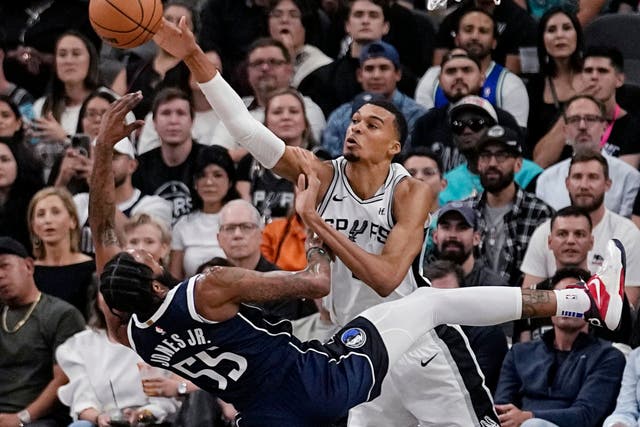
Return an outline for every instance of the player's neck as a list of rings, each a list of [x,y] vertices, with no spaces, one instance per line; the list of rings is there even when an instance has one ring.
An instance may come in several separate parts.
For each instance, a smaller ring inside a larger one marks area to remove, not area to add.
[[[379,188],[383,185],[387,178],[390,169],[388,163],[381,163],[373,165],[369,163],[365,165],[360,162],[349,162],[346,168],[346,175],[351,187],[361,199],[367,199],[375,195]]]

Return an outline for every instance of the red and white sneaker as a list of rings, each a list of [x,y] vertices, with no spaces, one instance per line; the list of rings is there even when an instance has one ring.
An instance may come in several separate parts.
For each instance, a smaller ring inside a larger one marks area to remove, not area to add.
[[[624,248],[621,242],[617,239],[611,239],[608,243],[602,266],[598,270],[588,281],[585,285],[585,290],[590,297],[591,301],[591,307],[589,311],[585,312],[585,320],[596,326],[605,326],[611,330],[615,330],[619,326],[621,318],[623,304],[626,263],[626,257]]]

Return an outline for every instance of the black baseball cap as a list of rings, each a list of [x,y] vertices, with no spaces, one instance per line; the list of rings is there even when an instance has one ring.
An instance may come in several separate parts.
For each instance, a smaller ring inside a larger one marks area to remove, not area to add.
[[[522,155],[522,150],[519,133],[509,128],[498,125],[495,125],[487,130],[486,132],[477,144],[477,150],[480,150],[490,143],[501,143],[510,151],[518,155]]]
[[[438,219],[437,223],[439,224],[441,219],[447,214],[451,212],[456,212],[461,215],[467,224],[474,229],[478,228],[477,227],[477,217],[475,211],[469,203],[458,201],[454,201],[448,203],[439,209],[438,214]]]
[[[0,255],[6,254],[15,255],[24,258],[30,257],[28,253],[24,246],[13,238],[6,236],[0,236]]]

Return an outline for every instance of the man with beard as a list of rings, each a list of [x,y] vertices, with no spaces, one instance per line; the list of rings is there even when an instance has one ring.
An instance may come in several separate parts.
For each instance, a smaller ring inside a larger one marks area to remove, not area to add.
[[[504,286],[509,284],[485,265],[484,261],[476,259],[474,252],[481,242],[481,235],[477,228],[477,218],[476,213],[469,203],[456,201],[449,203],[442,207],[438,213],[437,226],[433,236],[437,250],[436,255],[438,259],[447,260],[459,265],[462,269],[464,276],[461,286],[479,286],[483,285]]]
[[[478,216],[478,227],[481,235],[480,254],[487,262],[490,268],[497,273],[512,286],[520,286],[522,277],[519,267],[531,235],[537,226],[553,214],[552,208],[532,194],[524,191],[514,181],[514,174],[522,168],[522,149],[516,133],[510,130],[497,125],[489,129],[482,139],[478,142],[477,166],[484,192],[472,198],[474,208]]]
[[[456,46],[464,49],[479,60],[481,71],[484,76],[484,81],[480,95],[493,105],[502,108],[512,114],[516,119],[520,127],[526,128],[529,109],[528,93],[525,86],[520,78],[501,65],[492,60],[491,55],[497,43],[497,25],[492,15],[480,8],[472,8],[465,12],[460,18],[454,41]],[[415,96],[417,102],[428,108],[446,106],[450,102],[438,82],[441,67],[436,65],[430,68],[419,81]]]
[[[454,143],[449,114],[451,109],[449,104],[431,109],[416,121],[411,137],[411,143],[406,145],[405,151],[418,146],[425,146],[441,156],[445,173],[467,160]],[[469,95],[479,95],[484,79],[479,61],[475,56],[460,48],[455,48],[444,58],[439,78],[439,84],[450,103],[454,104]],[[491,107],[494,112],[493,124],[498,123],[513,129],[519,129],[518,124],[511,114],[499,108]]]
[[[611,184],[604,197],[604,202],[607,208],[620,215],[627,217],[631,216],[634,202],[640,186],[640,173],[626,162],[616,157],[611,156],[601,149],[601,140],[606,128],[605,113],[605,108],[602,103],[589,95],[577,95],[568,101],[565,108],[563,131],[566,143],[573,147],[574,153],[584,150],[602,151],[609,167]],[[569,194],[564,188],[559,188],[558,183],[567,177],[571,159],[566,159],[546,169],[539,177],[536,191],[536,195],[545,201],[555,209],[561,208],[570,204]]]
[[[468,161],[463,163],[448,171],[445,176],[449,183],[446,189],[440,193],[439,198],[440,205],[450,201],[461,200],[474,196],[483,191],[477,169],[477,158],[476,145],[490,127],[496,124],[497,114],[496,109],[486,100],[477,96],[471,95],[462,99],[457,103],[453,105],[449,113],[450,126],[455,146]],[[515,173],[515,180],[518,185],[530,192],[535,191],[536,179],[543,170],[538,165],[527,159],[523,159],[521,169]],[[499,123],[507,128],[507,124]]]
[[[633,222],[609,210],[604,204],[605,194],[611,185],[609,163],[600,152],[584,150],[576,153],[570,161],[569,170],[564,182],[572,205],[587,211],[592,223],[593,247],[589,252],[587,260],[589,270],[594,271],[602,264],[607,240],[611,238],[617,238],[625,245],[627,260],[626,283],[629,302],[635,306],[640,295],[640,232]],[[528,283],[547,277],[551,277],[557,268],[555,257],[548,249],[548,237],[550,233],[550,225],[548,221],[539,226],[532,235],[525,255],[522,261],[521,270],[524,274],[532,276]]]

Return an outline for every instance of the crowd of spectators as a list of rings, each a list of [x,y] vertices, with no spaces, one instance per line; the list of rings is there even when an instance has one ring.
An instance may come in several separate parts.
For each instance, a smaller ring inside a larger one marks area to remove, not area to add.
[[[434,287],[495,286],[559,289],[584,281],[602,265],[607,241],[617,237],[626,248],[626,296],[621,327],[612,334],[599,332],[584,321],[559,317],[487,328],[464,328],[496,403],[496,410],[504,426],[634,426],[640,423],[638,373],[640,275],[640,119],[636,86],[625,83],[625,57],[615,42],[586,43],[590,23],[603,14],[638,14],[638,0],[448,0],[446,9],[431,11],[419,0],[165,0],[164,17],[175,24],[183,15],[208,57],[242,97],[250,113],[289,146],[307,149],[325,161],[340,157],[352,114],[369,101],[385,98],[407,118],[408,136],[397,159],[413,177],[427,183],[433,196],[420,266]],[[123,247],[145,249],[166,268],[165,283],[177,283],[214,265],[233,265],[261,272],[304,269],[306,228],[295,208],[294,184],[263,167],[228,133],[184,64],[152,43],[124,51],[104,44],[89,25],[88,0],[25,0],[0,4],[0,416],[0,427],[144,425],[230,425],[236,410],[179,377],[141,364],[134,352],[109,342],[101,310],[108,309],[99,295],[88,211],[90,188],[94,146],[105,110],[124,93],[141,90],[144,99],[126,119],[144,121],[144,126],[115,145],[112,162],[115,184],[115,221]],[[321,299],[278,301],[261,306],[271,316],[290,319],[299,338],[326,340],[337,329]]]

